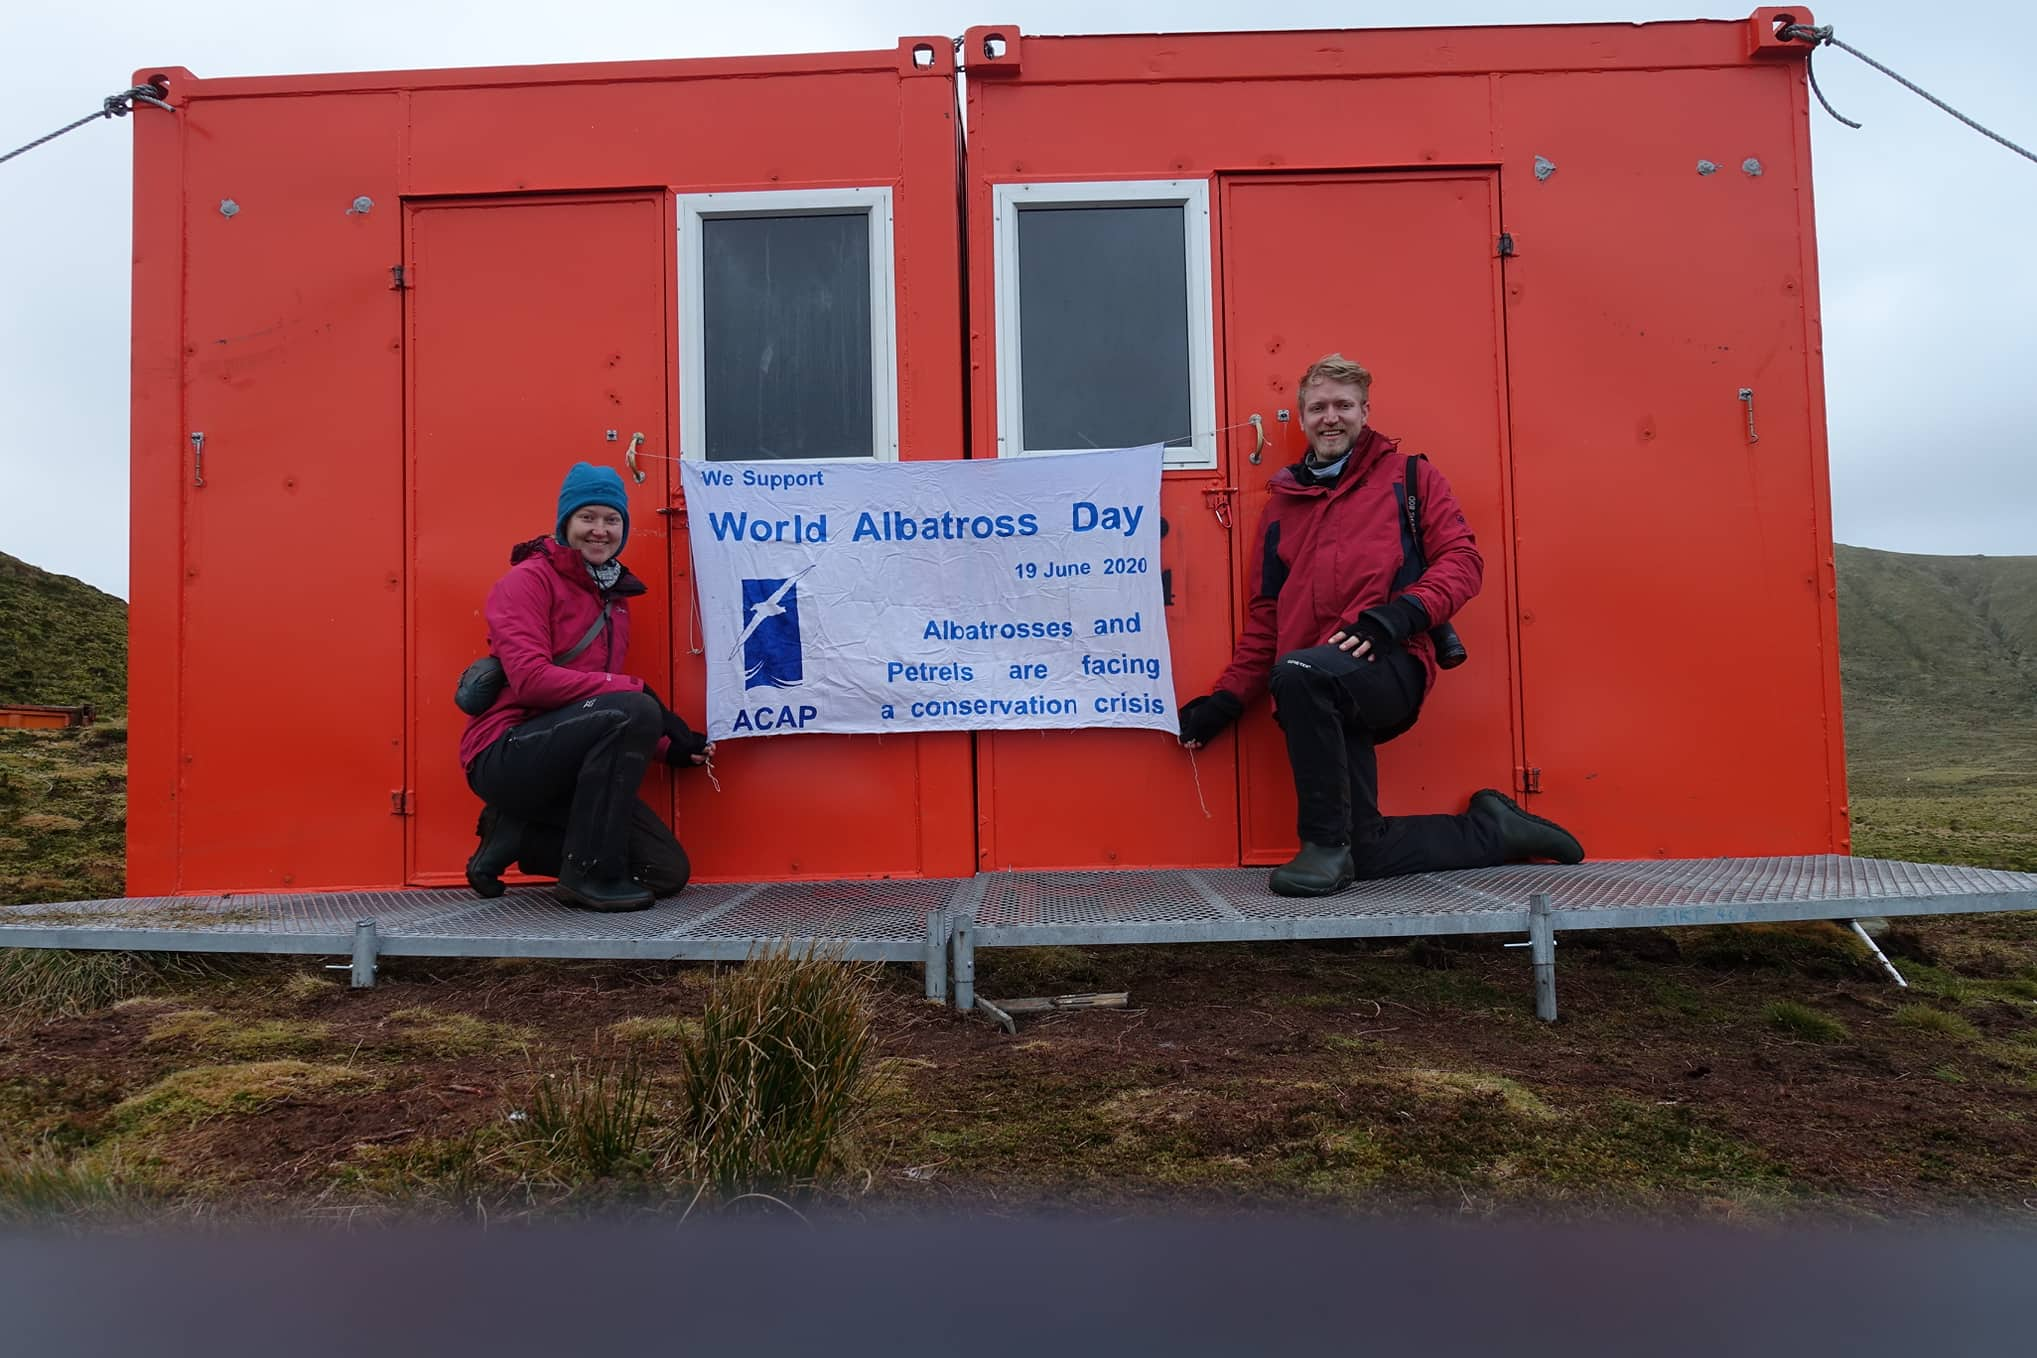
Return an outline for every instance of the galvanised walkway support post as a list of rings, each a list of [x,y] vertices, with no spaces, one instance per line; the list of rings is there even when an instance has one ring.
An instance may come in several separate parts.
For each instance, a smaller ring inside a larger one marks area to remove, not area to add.
[[[1553,903],[1550,894],[1537,892],[1531,896],[1529,921],[1530,955],[1533,971],[1537,1018],[1553,1023],[1557,1017],[1554,965],[1555,935],[1553,925]]]
[[[378,943],[374,919],[359,920],[355,927],[350,984],[352,988],[370,988],[375,984]]]

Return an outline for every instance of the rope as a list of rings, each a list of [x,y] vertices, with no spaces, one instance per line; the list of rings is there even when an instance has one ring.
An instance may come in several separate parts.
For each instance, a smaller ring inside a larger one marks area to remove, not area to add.
[[[2037,154],[2000,135],[1859,50],[1835,38],[1832,26],[1811,27],[1799,24],[1789,24],[1779,31],[1780,38],[1808,43],[1814,49],[1821,44],[1833,46],[1852,55],[1976,131],[2028,160],[2037,162]],[[1807,71],[1812,89],[1827,112],[1846,125],[1857,129],[1862,125],[1838,114],[1819,90],[1807,55]]]
[[[146,103],[173,113],[173,108],[160,97],[167,92],[160,86],[145,85],[134,87],[103,99],[101,109],[0,156],[1,164],[98,119],[107,119],[127,116],[135,102]]]
[[[638,460],[654,460],[677,464],[683,460],[683,456],[661,455],[638,450],[635,455]],[[1252,421],[1249,420],[1207,431],[1211,436],[1252,427]],[[1194,439],[1203,435],[1196,433],[1176,435],[1168,439],[1152,441],[1167,444]],[[844,461],[853,461],[858,459],[844,459]],[[627,473],[627,467],[621,468]]]
[[[1191,764],[1192,775],[1199,805],[1206,819],[1214,819],[1204,798],[1199,776],[1199,769],[1194,748],[1187,751]]]

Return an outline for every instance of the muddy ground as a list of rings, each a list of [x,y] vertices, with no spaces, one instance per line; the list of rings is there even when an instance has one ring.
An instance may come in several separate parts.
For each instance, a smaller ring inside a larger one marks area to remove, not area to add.
[[[1015,1212],[1048,1203],[1114,1211],[1163,1206],[1318,1205],[1339,1209],[1574,1216],[1653,1214],[1763,1220],[1805,1215],[1889,1219],[1979,1214],[2037,1223],[2037,916],[1901,922],[1887,943],[1913,988],[1891,986],[1836,925],[1565,935],[1557,969],[1562,1022],[1535,1021],[1526,954],[1491,941],[1027,950],[979,957],[979,990],[992,998],[1124,989],[1132,1007],[1023,1018],[1016,1036],[924,1001],[913,969],[890,967],[872,981],[873,1078],[852,1145],[802,1210]],[[306,961],[239,962],[229,974],[144,977],[135,996],[78,1017],[18,1022],[0,1040],[0,1213],[342,1216],[421,1213],[513,1218],[611,1206],[676,1214],[702,1201],[682,1159],[650,1153],[600,1175],[531,1153],[533,1093],[547,1075],[637,1067],[661,1121],[676,1115],[681,1040],[715,980],[709,966],[388,960],[376,988],[355,992]]]

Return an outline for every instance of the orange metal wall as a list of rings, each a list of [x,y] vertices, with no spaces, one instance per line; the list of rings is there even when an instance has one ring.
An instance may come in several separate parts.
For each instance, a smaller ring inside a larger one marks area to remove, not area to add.
[[[652,589],[635,614],[631,666],[698,721],[702,662],[684,644],[690,588],[684,514],[666,461],[679,446],[673,193],[847,186],[891,189],[901,456],[959,457],[964,445],[955,80],[948,42],[902,41],[897,51],[739,60],[212,81],[161,67],[179,114],[137,126],[130,893],[457,881],[477,809],[457,770],[450,678],[486,645],[479,607],[514,541],[546,532],[559,478],[575,458],[620,463],[601,427],[646,432],[653,476],[633,491],[629,562]],[[657,773],[643,795],[676,818],[700,877],[951,876],[971,867],[970,741],[946,734],[881,741],[828,737],[730,743],[716,763],[724,792]],[[196,484],[191,432],[204,432],[204,485]],[[755,830],[792,822],[800,837]]]
[[[947,40],[905,39],[893,53],[214,81],[163,67],[177,117],[136,117],[129,877],[132,894],[455,880],[475,810],[454,762],[450,676],[484,645],[479,607],[513,540],[541,533],[564,465],[614,455],[589,433],[605,423],[668,457],[680,443],[673,192],[879,186],[892,189],[900,455],[990,455],[996,446],[992,185],[1028,181],[1206,178],[1210,187],[1217,425],[1292,404],[1292,374],[1323,349],[1344,347],[1378,373],[1374,423],[1432,456],[1462,492],[1488,558],[1487,589],[1459,621],[1475,655],[1383,762],[1389,810],[1457,809],[1476,783],[1513,781],[1603,857],[1826,851],[1847,845],[1802,52],[1775,43],[1762,14],[1742,23],[1043,39],[972,29],[965,165]],[[1283,757],[1263,712],[1193,763],[1161,736],[1121,731],[730,741],[717,765],[724,791],[657,773],[644,794],[671,814],[705,878],[958,875],[975,867],[1224,864],[1281,857],[1292,831]],[[1175,670],[1184,697],[1206,687],[1227,658],[1243,603],[1243,553],[1269,474],[1301,452],[1298,432],[1267,420],[1276,445],[1252,465],[1247,430],[1220,437],[1216,471],[1168,472],[1162,491]],[[684,511],[667,462],[632,492],[631,565],[647,582],[630,663],[693,719],[701,716]],[[1748,442],[1740,387],[1754,388],[1759,443]],[[204,432],[204,485],[196,484],[191,434]]]
[[[1212,184],[1219,428],[1293,404],[1292,377],[1318,353],[1341,348],[1375,370],[1374,424],[1430,455],[1462,491],[1488,563],[1486,589],[1459,620],[1474,660],[1441,681],[1418,731],[1382,753],[1388,811],[1456,811],[1481,781],[1508,782],[1536,809],[1572,825],[1598,857],[1844,851],[1847,834],[1802,53],[1777,42],[1766,10],[1740,23],[1038,39],[982,27],[967,36],[972,433],[978,450],[997,446],[993,185],[1207,176]],[[1155,741],[1100,764],[1082,734],[985,736],[979,770],[980,861],[987,866],[1274,860],[1292,851],[1291,796],[1276,728],[1257,712],[1195,764]],[[1224,435],[1217,472],[1168,472],[1164,512],[1205,522],[1203,487],[1238,487],[1230,596],[1202,581],[1168,613],[1181,697],[1204,691],[1221,667],[1209,634],[1243,615],[1247,543],[1270,471],[1303,450],[1292,422],[1278,456],[1250,466],[1251,430]],[[1043,819],[1033,784],[1057,769],[1082,768],[1079,826]],[[1444,181],[1490,176],[1492,213],[1487,239],[1471,243]],[[1741,387],[1754,389],[1759,442],[1749,442]]]

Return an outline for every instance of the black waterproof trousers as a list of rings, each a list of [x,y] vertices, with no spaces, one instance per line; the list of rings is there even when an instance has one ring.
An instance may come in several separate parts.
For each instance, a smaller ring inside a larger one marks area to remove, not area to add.
[[[676,893],[691,875],[688,858],[673,833],[637,793],[662,730],[658,702],[641,693],[604,694],[537,717],[512,728],[476,756],[468,771],[469,786],[485,801],[526,824],[518,865],[531,875],[556,876],[568,858],[598,879],[634,878],[660,897]]]
[[[1375,658],[1355,658],[1333,646],[1326,645],[1286,653],[1272,667],[1271,686],[1295,781],[1300,839],[1318,845],[1350,844],[1358,879],[1499,865],[1503,861],[1500,832],[1495,822],[1473,814],[1382,817],[1378,805],[1377,742],[1410,726],[1423,698],[1425,676],[1421,662],[1397,645]]]

